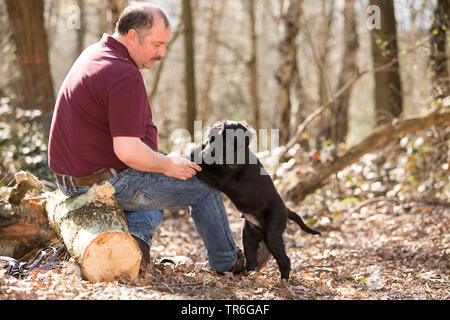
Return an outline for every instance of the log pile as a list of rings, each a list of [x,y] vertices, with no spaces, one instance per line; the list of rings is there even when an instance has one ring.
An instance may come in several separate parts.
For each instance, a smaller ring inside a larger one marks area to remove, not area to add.
[[[141,259],[141,252],[133,237],[129,235],[127,221],[123,212],[117,205],[114,198],[114,188],[107,182],[101,185],[94,185],[87,193],[74,197],[67,197],[58,190],[54,192],[46,192],[38,180],[28,173],[16,173],[16,186],[11,190],[8,201],[1,206],[2,217],[0,227],[0,255],[12,256],[19,259],[18,254],[24,254],[27,249],[43,247],[61,237],[70,255],[79,263],[84,276],[92,282],[111,281],[119,277],[127,277],[132,280],[138,275]],[[41,192],[38,196],[26,196],[33,190]]]

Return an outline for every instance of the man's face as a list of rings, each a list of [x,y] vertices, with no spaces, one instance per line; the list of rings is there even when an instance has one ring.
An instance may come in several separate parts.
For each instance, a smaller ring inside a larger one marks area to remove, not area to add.
[[[166,52],[165,45],[170,41],[171,30],[165,26],[163,19],[157,19],[150,30],[141,30],[139,33],[130,31],[127,37],[129,37],[129,45],[128,49],[131,57],[137,65],[139,69],[150,69],[155,62],[165,57]]]

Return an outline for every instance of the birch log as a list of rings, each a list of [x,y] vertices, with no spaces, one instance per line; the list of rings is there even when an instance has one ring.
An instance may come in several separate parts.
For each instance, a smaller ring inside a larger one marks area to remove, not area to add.
[[[125,276],[132,280],[138,275],[141,259],[140,249],[135,241],[128,231],[127,221],[123,212],[117,205],[114,199],[114,188],[106,181],[104,184],[91,187],[87,193],[74,197],[67,197],[58,190],[52,193],[47,194],[45,208],[50,225],[63,240],[70,254],[79,264],[85,277],[91,282],[110,281]]]

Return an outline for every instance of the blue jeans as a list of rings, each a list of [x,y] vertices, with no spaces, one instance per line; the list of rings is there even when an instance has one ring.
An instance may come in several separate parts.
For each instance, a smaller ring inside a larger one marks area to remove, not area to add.
[[[227,215],[220,192],[201,181],[195,176],[184,181],[179,179],[168,177],[160,173],[142,172],[129,168],[106,180],[114,187],[116,200],[127,216],[129,224],[130,233],[144,240],[150,245],[154,230],[161,222],[164,209],[183,206],[189,206],[191,215],[196,229],[202,239],[206,249],[211,267],[218,272],[227,271],[233,267],[237,259],[237,247],[230,228]],[[75,195],[87,192],[90,187],[74,187],[57,185],[65,195]]]

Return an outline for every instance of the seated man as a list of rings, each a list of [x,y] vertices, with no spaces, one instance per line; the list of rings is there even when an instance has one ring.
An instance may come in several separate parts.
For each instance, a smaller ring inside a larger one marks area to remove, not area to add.
[[[56,175],[58,188],[66,195],[75,195],[86,192],[93,184],[107,181],[113,185],[117,202],[124,211],[129,221],[129,229],[141,248],[144,262],[150,262],[150,248],[153,232],[162,220],[163,210],[171,207],[190,206],[192,219],[206,249],[211,267],[218,272],[231,271],[239,274],[244,268],[244,258],[234,241],[220,192],[200,181],[195,176],[201,167],[181,156],[172,154],[168,156],[158,153],[157,129],[152,120],[152,113],[143,79],[139,69],[150,69],[154,63],[165,57],[165,46],[169,42],[171,31],[169,19],[162,8],[150,4],[137,4],[126,8],[117,22],[116,31],[112,36],[105,34],[101,41],[88,47],[75,62],[60,88],[52,121],[49,143],[49,167]]]

